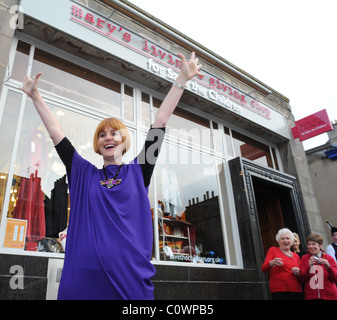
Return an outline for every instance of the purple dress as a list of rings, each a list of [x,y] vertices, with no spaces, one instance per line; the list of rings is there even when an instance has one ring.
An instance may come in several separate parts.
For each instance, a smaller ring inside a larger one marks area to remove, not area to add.
[[[151,279],[155,274],[155,269],[151,262],[153,231],[150,205],[146,186],[144,184],[144,170],[136,158],[133,163],[125,164],[121,169],[117,178],[122,180],[120,184],[110,189],[100,184],[100,180],[105,180],[103,170],[97,168],[74,151],[71,166],[71,171],[67,169],[70,190],[71,208],[68,230],[64,265],[59,288],[58,299],[88,299],[143,300],[154,299]],[[105,168],[109,178],[114,176],[119,166],[115,165],[110,165]]]

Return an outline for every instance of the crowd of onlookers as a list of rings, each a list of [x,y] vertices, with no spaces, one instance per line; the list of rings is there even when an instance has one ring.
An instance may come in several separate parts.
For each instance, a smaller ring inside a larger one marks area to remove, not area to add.
[[[337,257],[337,228],[331,227],[331,231],[333,242],[327,247],[326,251],[322,251],[323,239],[320,235],[312,233],[306,238],[307,251],[301,251],[299,236],[295,233],[286,228],[279,230],[275,238],[280,247],[271,247],[268,251],[264,262],[262,266],[262,271],[269,274],[269,283],[272,299],[277,300],[302,300],[300,299],[313,300],[319,299],[326,300],[337,300],[337,265],[336,261]]]

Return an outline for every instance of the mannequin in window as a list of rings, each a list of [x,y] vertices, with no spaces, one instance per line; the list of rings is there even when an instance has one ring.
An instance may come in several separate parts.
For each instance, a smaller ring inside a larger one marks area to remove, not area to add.
[[[161,174],[162,176],[162,186],[164,209],[164,215],[168,215],[176,219],[179,213],[181,214],[184,210],[181,197],[179,184],[177,175],[175,171],[167,164],[162,170]]]
[[[149,131],[145,144],[140,154],[129,164],[123,164],[123,156],[130,148],[130,138],[126,127],[120,120],[113,118],[103,120],[98,126],[95,133],[93,143],[95,151],[103,157],[103,169],[98,169],[79,155],[66,137],[61,127],[38,91],[39,73],[34,80],[28,76],[24,77],[22,90],[31,98],[62,160],[66,166],[70,192],[70,212],[64,265],[58,295],[58,299],[96,299],[141,300],[154,299],[151,279],[155,273],[155,267],[150,263],[153,235],[150,205],[147,192],[156,159],[164,136],[165,126],[181,97],[186,83],[195,76],[201,76],[198,60],[193,52],[188,62],[183,55],[179,55],[181,62],[181,71],[157,112],[155,120]]]

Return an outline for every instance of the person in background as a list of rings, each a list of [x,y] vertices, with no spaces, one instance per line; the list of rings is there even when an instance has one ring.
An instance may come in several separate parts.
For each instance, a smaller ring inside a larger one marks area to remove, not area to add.
[[[337,228],[332,226],[330,222],[328,220],[327,222],[331,229],[332,243],[328,245],[326,249],[326,253],[328,254],[335,259],[336,262],[337,260]]]
[[[300,259],[304,254],[308,253],[300,249],[300,242],[299,235],[297,233],[293,232],[294,236],[294,241],[292,247],[292,251],[299,255]]]
[[[330,255],[326,254],[321,250],[323,243],[323,238],[317,234],[310,234],[307,238],[307,245],[309,253],[301,257],[301,277],[305,283],[304,288],[304,295],[306,300],[315,300],[319,299],[324,300],[337,300],[337,288],[335,283],[337,280],[337,265],[335,260]]]
[[[267,255],[261,269],[265,273],[269,273],[269,285],[273,301],[274,300],[303,300],[302,287],[299,279],[300,275],[300,260],[299,256],[290,250],[294,240],[294,235],[289,229],[285,228],[279,230],[276,236],[276,240],[280,247],[272,247],[268,250]]]

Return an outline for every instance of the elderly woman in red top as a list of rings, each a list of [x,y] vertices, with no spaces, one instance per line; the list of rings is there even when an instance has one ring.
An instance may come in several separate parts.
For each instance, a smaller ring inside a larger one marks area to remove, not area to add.
[[[305,283],[304,289],[305,299],[308,300],[318,299],[327,300],[337,300],[337,288],[335,283],[337,282],[337,265],[335,260],[329,255],[324,253],[321,249],[323,242],[323,238],[317,234],[310,234],[307,238],[307,245],[309,253],[301,257],[301,274],[302,278]]]
[[[300,275],[300,260],[299,256],[290,250],[294,240],[294,235],[289,229],[285,228],[280,230],[276,236],[276,240],[279,244],[279,247],[271,247],[268,252],[262,267],[262,272],[269,273],[269,284],[272,297],[273,300],[298,300],[303,299],[302,292],[302,287],[299,279]]]

